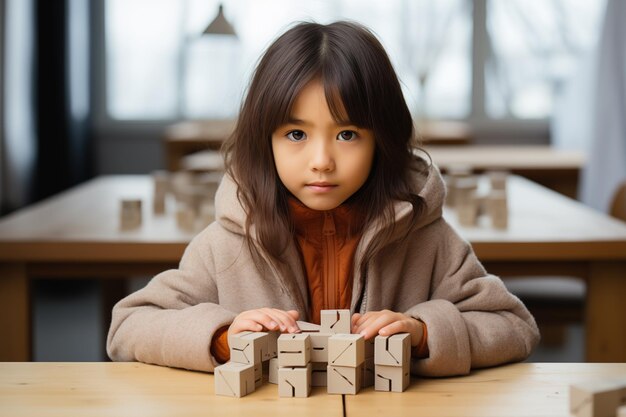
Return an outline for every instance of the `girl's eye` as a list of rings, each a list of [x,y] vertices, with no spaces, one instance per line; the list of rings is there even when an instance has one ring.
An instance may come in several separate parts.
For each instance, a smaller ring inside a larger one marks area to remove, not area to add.
[[[357,136],[356,132],[348,130],[347,130],[340,132],[337,138],[338,140],[345,141],[349,141],[354,140]]]
[[[295,130],[288,133],[287,136],[291,141],[298,142],[303,140],[307,137],[306,136],[304,132],[300,130]]]

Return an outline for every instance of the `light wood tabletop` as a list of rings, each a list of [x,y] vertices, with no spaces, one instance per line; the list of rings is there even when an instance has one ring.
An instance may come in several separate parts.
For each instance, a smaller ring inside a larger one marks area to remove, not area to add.
[[[6,337],[0,345],[0,360],[30,360],[30,280],[39,277],[62,277],[118,279],[138,275],[151,275],[176,266],[193,234],[179,230],[171,209],[166,216],[154,216],[150,208],[152,186],[150,176],[108,176],[95,179],[52,198],[0,219],[0,326]],[[588,208],[582,204],[520,177],[510,176],[508,183],[510,226],[505,230],[492,229],[483,218],[481,227],[465,228],[458,226],[454,212],[446,210],[444,215],[472,245],[477,255],[490,272],[505,277],[513,275],[567,275],[578,276],[587,281],[586,336],[586,359],[595,362],[626,362],[626,224]],[[120,198],[134,196],[144,199],[144,224],[136,231],[120,231],[118,222]]]
[[[375,392],[371,386],[355,396],[345,395],[347,416],[397,416],[410,414],[434,417],[443,416],[482,417],[521,416],[525,417],[538,416],[570,416],[569,407],[569,386],[576,383],[626,376],[626,364],[540,363],[522,363],[471,372],[470,376],[436,379],[421,379],[413,377],[412,382],[407,391],[399,393]]]
[[[214,395],[213,374],[202,373],[136,363],[0,363],[0,417],[95,416],[229,416],[262,417],[327,416],[336,417],[343,416],[342,395],[328,395],[324,388],[314,388],[309,398],[279,398],[276,385],[265,383],[255,392],[243,398],[234,398]]]
[[[534,363],[523,363],[476,371],[467,376],[450,378],[421,378],[413,376],[408,390],[402,393],[375,392],[372,387],[364,389],[356,395],[329,395],[323,387],[314,388],[309,398],[279,398],[276,385],[265,382],[257,391],[243,398],[233,398],[214,395],[213,375],[136,363],[0,363],[0,416],[154,416],[281,416],[392,416],[401,415],[456,416],[569,416],[569,385],[577,383],[626,375],[626,364]]]

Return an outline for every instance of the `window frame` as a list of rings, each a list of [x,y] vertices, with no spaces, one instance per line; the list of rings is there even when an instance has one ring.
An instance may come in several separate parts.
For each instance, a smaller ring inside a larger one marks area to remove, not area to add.
[[[550,118],[534,119],[521,119],[510,116],[496,119],[488,116],[486,111],[485,68],[490,52],[488,46],[489,38],[487,23],[487,0],[467,0],[472,11],[471,60],[472,70],[470,92],[470,112],[466,118],[452,118],[444,120],[466,123],[474,135],[473,143],[501,143],[506,144],[521,143],[544,144],[549,143]],[[179,122],[201,120],[208,123],[213,121],[222,123],[229,119],[193,119],[183,118],[179,108],[178,116],[154,120],[127,119],[123,120],[113,118],[107,113],[106,44],[105,0],[95,0],[92,9],[92,63],[91,67],[93,72],[92,103],[94,127],[98,136],[133,137],[161,137],[164,130],[169,126]],[[179,60],[184,60],[184,53],[180,53]]]

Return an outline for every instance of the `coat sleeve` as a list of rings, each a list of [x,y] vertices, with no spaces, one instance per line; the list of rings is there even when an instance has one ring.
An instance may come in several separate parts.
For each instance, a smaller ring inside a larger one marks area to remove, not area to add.
[[[419,375],[444,376],[468,374],[471,368],[487,367],[522,360],[528,357],[539,340],[539,332],[535,320],[520,300],[508,291],[500,279],[487,273],[475,255],[469,243],[462,239],[442,218],[436,226],[437,246],[431,282],[431,290],[429,300],[414,306],[404,313],[425,321],[428,331],[429,358],[412,360],[412,372]]]
[[[213,334],[221,327],[232,323],[236,314],[220,306],[215,281],[215,267],[211,257],[210,240],[207,235],[209,228],[195,237],[185,250],[178,269],[164,271],[153,278],[146,287],[128,296],[117,303],[113,309],[112,320],[107,339],[107,353],[113,361],[135,361],[194,370],[213,372],[214,367],[219,364],[209,351]]]

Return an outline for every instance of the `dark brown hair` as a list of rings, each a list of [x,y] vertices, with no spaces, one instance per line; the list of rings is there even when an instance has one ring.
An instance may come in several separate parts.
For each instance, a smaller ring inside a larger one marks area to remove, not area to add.
[[[311,23],[299,23],[279,37],[270,45],[258,63],[242,105],[234,132],[224,146],[227,171],[238,185],[238,197],[248,215],[245,226],[248,245],[256,257],[259,249],[276,262],[282,263],[281,256],[294,232],[288,210],[288,191],[280,180],[275,167],[271,143],[272,133],[287,121],[299,92],[313,79],[319,79],[323,83],[329,108],[336,121],[345,119],[344,109],[351,124],[373,130],[375,141],[374,163],[365,184],[349,200],[365,213],[365,224],[369,226],[374,220],[382,221],[385,226],[376,238],[364,258],[362,266],[389,241],[394,232],[395,223],[394,200],[409,201],[413,206],[413,221],[421,214],[423,203],[420,197],[412,193],[411,182],[418,164],[412,152],[417,146],[411,115],[404,99],[398,78],[382,45],[370,31],[359,24],[341,21],[326,25]],[[250,230],[253,224],[259,248],[255,246]]]

